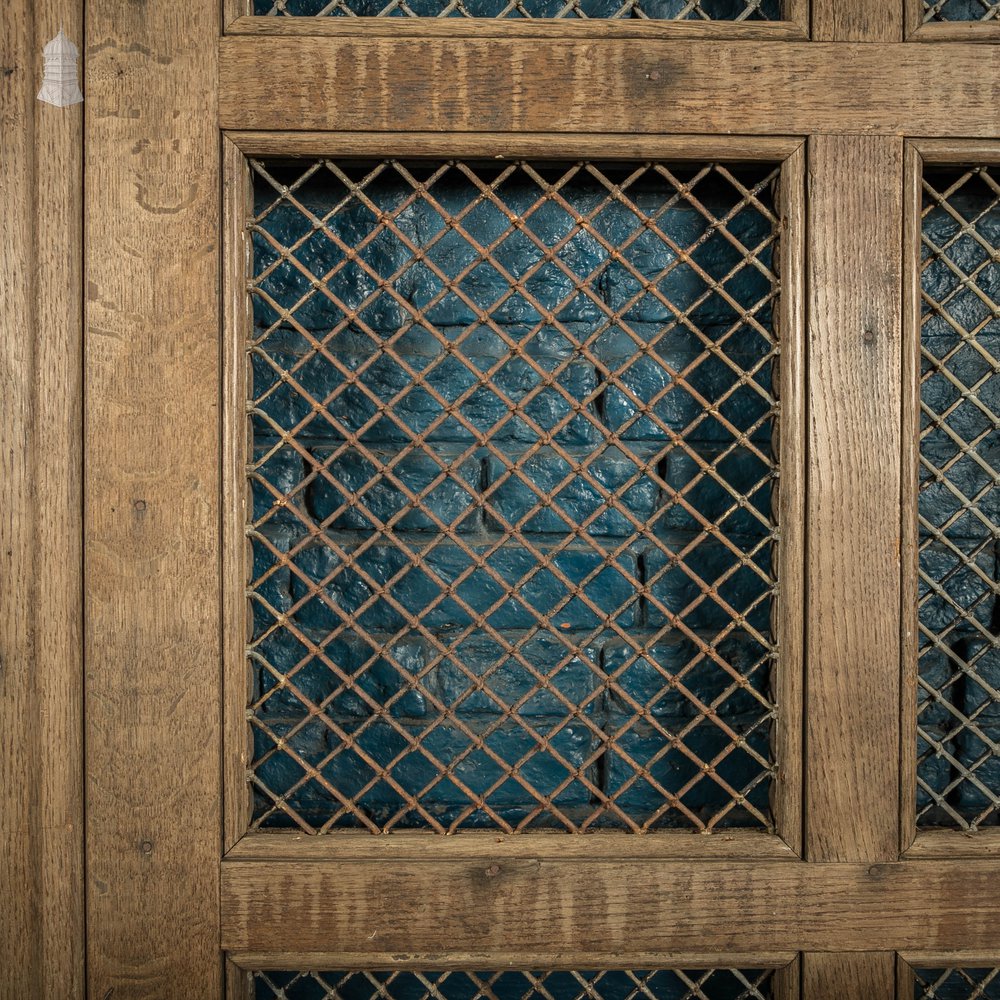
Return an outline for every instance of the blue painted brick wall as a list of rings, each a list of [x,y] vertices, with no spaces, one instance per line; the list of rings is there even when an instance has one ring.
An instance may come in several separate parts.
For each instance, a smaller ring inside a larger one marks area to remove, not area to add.
[[[919,726],[943,749],[937,750],[922,736],[918,738],[919,777],[938,796],[945,797],[952,810],[969,820],[984,813],[991,800],[974,782],[962,781],[950,791],[962,772],[948,758],[970,769],[993,794],[1000,794],[1000,762],[983,738],[1000,742],[1000,709],[975,677],[996,688],[1000,683],[1000,621],[995,589],[1000,577],[1000,551],[996,542],[1000,515],[1000,430],[1000,376],[989,377],[976,391],[976,401],[962,399],[960,391],[925,356],[923,364],[922,402],[937,414],[948,414],[941,424],[922,414],[921,453],[925,461],[920,468],[919,517],[937,529],[948,524],[945,541],[934,540],[927,528],[922,528],[920,568],[939,590],[920,582],[920,625],[943,637],[944,651],[923,638],[919,672],[926,683],[942,692],[939,697],[919,692]],[[982,242],[970,236],[960,237],[947,252],[949,263],[935,257],[922,273],[922,288],[933,300],[946,303],[944,316],[925,303],[921,337],[924,350],[935,359],[946,359],[947,370],[967,386],[975,386],[995,368],[1000,355],[1000,319],[990,319],[974,337],[980,351],[962,341],[947,317],[966,330],[976,330],[991,313],[984,299],[1000,304],[1000,266],[990,265],[975,276],[982,298],[970,289],[959,290],[960,274],[976,271],[986,252],[982,243],[1000,248],[1000,215],[987,188],[968,184],[948,201],[961,218],[974,219]],[[945,246],[960,230],[955,217],[939,206],[924,216],[924,234],[937,246]],[[931,793],[918,786],[917,801],[924,825],[954,825],[954,818],[933,804]],[[939,192],[947,189],[962,173],[934,172],[933,182]],[[955,438],[976,443],[968,455],[960,456]],[[962,718],[972,718],[979,734],[962,724]],[[1000,819],[995,810],[985,823],[996,824]],[[961,665],[972,661],[972,677]]]
[[[520,972],[516,971],[466,973],[462,972],[443,973],[325,972],[320,973],[268,972],[255,975],[255,1000],[369,1000],[431,1000],[436,997],[442,1000],[524,1000],[541,994],[555,1000],[626,1000],[637,992],[637,980],[644,983],[639,994],[655,1000],[682,1000],[692,995],[690,982],[699,984],[698,996],[708,1000],[764,1000],[772,996],[771,974],[765,971],[716,969],[691,971],[679,974],[673,970],[643,971]]]
[[[253,518],[266,518],[252,544],[254,580],[274,569],[269,545],[286,553],[302,543],[304,524],[287,506],[275,508],[272,490],[286,494],[320,465],[326,466],[297,500],[336,545],[310,542],[256,590],[280,614],[333,574],[323,592],[336,609],[315,596],[293,615],[298,628],[325,651],[357,683],[349,690],[316,658],[294,675],[297,687],[334,719],[343,739],[316,719],[298,730],[302,706],[261,662],[284,674],[308,653],[285,629],[269,634],[251,653],[259,718],[316,767],[349,738],[358,742],[323,766],[323,778],[381,824],[405,805],[385,780],[361,793],[374,772],[365,757],[384,763],[401,754],[392,776],[420,799],[427,810],[447,823],[469,800],[449,778],[433,785],[437,768],[386,722],[369,723],[372,698],[417,737],[437,712],[411,680],[436,657],[430,642],[406,626],[408,612],[448,642],[491,607],[490,626],[515,643],[537,624],[537,610],[555,608],[554,634],[538,633],[524,645],[524,656],[550,678],[544,691],[490,633],[475,629],[420,684],[509,763],[542,795],[561,787],[568,771],[515,721],[499,719],[509,705],[551,740],[554,750],[640,820],[662,807],[662,796],[613,751],[593,761],[600,740],[566,708],[566,700],[610,735],[669,789],[681,789],[699,769],[649,724],[635,724],[635,705],[651,705],[654,716],[675,732],[691,721],[695,707],[646,660],[627,666],[626,647],[604,620],[649,637],[700,596],[701,588],[628,520],[647,521],[668,502],[660,484],[643,474],[612,511],[568,462],[589,458],[592,477],[612,490],[632,479],[641,463],[663,454],[658,473],[672,490],[685,490],[695,514],[676,504],[655,525],[664,546],[680,552],[711,522],[747,551],[769,534],[773,484],[768,463],[744,444],[718,462],[719,474],[750,501],[729,513],[733,498],[683,451],[664,449],[666,434],[626,393],[610,384],[590,406],[600,425],[577,414],[513,476],[506,465],[537,443],[538,433],[486,386],[476,389],[460,411],[503,455],[470,446],[476,438],[452,417],[426,435],[426,445],[398,457],[443,411],[430,392],[415,385],[399,359],[427,376],[434,390],[450,401],[479,382],[469,365],[496,366],[495,386],[523,409],[546,433],[573,412],[570,402],[490,329],[452,292],[427,312],[427,320],[453,342],[474,328],[451,357],[427,328],[406,327],[406,311],[379,287],[352,264],[330,285],[337,302],[317,293],[293,310],[308,334],[322,338],[355,308],[368,329],[348,325],[326,342],[332,360],[310,353],[308,339],[262,296],[254,296],[256,330],[274,328],[253,360],[254,417]],[[516,294],[501,308],[489,309],[509,288],[497,269],[481,263],[461,286],[546,373],[571,360],[557,379],[573,401],[595,394],[604,377],[554,324],[529,336],[544,306],[579,340],[595,335],[594,354],[644,402],[672,384],[666,364],[687,372],[691,392],[677,386],[649,408],[665,425],[681,433],[705,463],[720,459],[733,435],[694,398],[720,401],[739,375],[720,357],[706,356],[704,340],[679,325],[658,343],[665,364],[638,355],[632,336],[651,342],[662,336],[670,314],[648,294],[626,309],[621,324],[601,331],[603,311],[551,267],[542,267],[530,283],[536,305]],[[746,630],[738,628],[719,644],[719,654],[750,680],[719,707],[720,716],[762,756],[769,757],[765,709],[751,691],[767,692],[770,671],[751,667],[768,653]],[[565,587],[549,569],[514,587],[537,563],[525,544],[511,537],[488,558],[491,570],[514,591],[477,569],[450,598],[430,606],[440,591],[425,570],[410,567],[408,551],[420,551],[436,577],[453,582],[475,565],[459,545],[439,537],[435,518],[450,526],[475,553],[486,553],[511,525],[541,551],[559,549],[553,563],[572,582],[594,575],[581,598],[564,601]],[[647,654],[707,704],[722,697],[732,679],[680,633],[668,631]],[[491,789],[490,805],[514,824],[536,801],[483,750],[467,754],[454,773],[476,795]],[[353,200],[330,223],[380,275],[392,275],[409,259],[400,241],[377,236],[373,211]],[[601,300],[620,309],[642,289],[592,236],[577,234],[562,255],[580,277],[603,265],[594,290]],[[714,294],[695,305],[705,287],[688,265],[672,270],[664,288],[710,339],[738,320],[733,306]],[[266,230],[286,245],[308,236],[297,257],[319,276],[343,258],[293,207],[280,206],[267,217]],[[721,587],[719,596],[767,636],[771,609],[769,586],[745,568]],[[766,457],[772,437],[768,406],[757,392],[740,388],[719,409]],[[276,793],[293,786],[304,770],[257,729],[257,774]],[[284,262],[260,286],[280,307],[292,309],[310,292],[309,279]],[[751,369],[771,350],[767,340],[746,324],[718,350],[736,365]],[[416,246],[425,246],[445,223],[428,202],[416,200],[397,221]],[[443,289],[428,267],[416,263],[394,282],[401,296],[421,308]],[[734,564],[734,555],[720,540],[704,539],[686,561],[710,582]],[[294,810],[320,824],[337,803],[330,791],[314,780],[288,797]],[[674,252],[650,231],[634,242],[629,260],[652,277],[665,267]],[[742,259],[726,239],[713,235],[698,253],[699,265],[721,280]],[[681,203],[657,223],[685,246],[706,230],[705,218]],[[446,719],[423,742],[439,760],[454,760],[470,746],[460,727]],[[745,267],[726,286],[739,305],[751,309],[772,291],[767,277]],[[452,232],[426,252],[450,275],[475,259],[469,243]],[[707,599],[686,615],[687,624],[709,640],[732,620],[722,603]],[[328,174],[295,192],[319,216],[331,210],[344,193]],[[639,220],[618,205],[599,213],[594,226],[613,244],[628,239]],[[708,819],[729,801],[717,784],[702,779],[683,798],[689,808]],[[515,233],[496,255],[513,274],[523,274],[538,258],[529,240]],[[583,819],[595,809],[587,787],[573,779],[554,798],[561,812]],[[503,234],[508,219],[487,205],[462,222],[483,244]],[[593,211],[607,193],[584,174],[561,190],[580,212]],[[771,223],[753,209],[735,217],[730,230],[752,247],[768,237]],[[744,749],[736,749],[718,771],[740,788],[762,769]],[[531,214],[531,229],[555,241],[568,230],[566,213],[547,205]],[[730,737],[704,723],[686,741],[706,761],[725,748]],[[456,176],[434,187],[435,198],[458,213],[474,196],[468,183]],[[399,206],[411,189],[389,175],[367,190],[381,207]],[[539,193],[523,180],[503,187],[505,203],[524,213]],[[660,181],[630,193],[652,213],[672,192]],[[721,216],[734,193],[705,183],[698,193]],[[279,257],[260,234],[253,238],[256,275]],[[261,601],[254,602],[254,636],[263,636],[275,621]],[[565,543],[577,524],[615,556],[607,560],[582,538]],[[405,493],[426,490],[439,476],[441,460],[453,470],[415,507]],[[407,550],[371,535],[391,519]],[[364,575],[381,584],[395,578],[392,601],[376,598]],[[540,506],[532,487],[550,492],[562,483],[557,506]],[[640,600],[629,578],[653,580],[651,600]],[[767,811],[768,779],[749,795],[756,808]],[[621,433],[624,446],[602,448],[602,427]],[[754,557],[765,574],[774,573],[770,544]],[[274,190],[258,185],[257,212],[274,200]],[[754,823],[737,807],[719,825]],[[343,446],[344,434],[360,431],[364,449]],[[345,388],[345,373],[362,371],[363,387]],[[489,675],[484,689],[476,689],[458,664],[477,676]],[[370,455],[393,466],[392,478],[380,476]],[[342,571],[339,553],[358,554],[357,564]],[[297,427],[298,448],[281,443],[281,435]],[[476,811],[464,825],[490,825],[490,817]],[[770,366],[764,365],[757,382],[770,390]],[[569,644],[583,647],[557,671]],[[357,616],[357,628],[344,628],[341,613]],[[380,339],[392,340],[395,357],[380,351]],[[669,811],[661,826],[687,822]],[[381,408],[398,395],[391,418]],[[267,823],[290,822],[278,812]],[[769,305],[757,317],[769,324]]]
[[[778,20],[780,16],[780,0],[762,0],[757,4],[744,0],[700,0],[700,12],[692,7],[690,0],[640,0],[639,9],[649,18],[658,19],[761,20]],[[330,0],[254,0],[254,14],[265,15],[281,12],[293,16],[313,16],[324,14],[335,16],[377,16],[389,6],[389,0],[347,0],[330,10]],[[484,18],[501,16],[543,18],[564,16],[568,0],[520,0],[519,9],[504,15],[511,0],[462,0],[467,17]],[[579,14],[591,18],[615,18],[625,4],[624,0],[578,0]],[[405,0],[412,17],[439,17],[450,4],[447,0]],[[406,11],[395,5],[388,16],[404,16]],[[462,16],[457,9],[443,16]],[[637,12],[629,16],[640,16]]]

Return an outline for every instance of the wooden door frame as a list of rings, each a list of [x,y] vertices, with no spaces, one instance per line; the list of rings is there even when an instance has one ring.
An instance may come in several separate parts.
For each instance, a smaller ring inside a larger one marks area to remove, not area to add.
[[[899,497],[912,497],[910,476],[914,313],[914,182],[919,157],[984,155],[1000,137],[1000,47],[993,26],[917,25],[916,5],[815,0],[778,27],[668,25],[264,24],[206,4],[87,2],[67,0],[18,1],[4,45],[3,97],[17,142],[3,189],[25,251],[7,257],[6,316],[34,317],[30,326],[5,324],[6,371],[27,375],[4,399],[5,518],[0,525],[8,579],[31,584],[10,590],[0,619],[5,755],[17,808],[4,867],[26,887],[3,917],[16,977],[71,998],[83,996],[85,934],[89,996],[164,997],[184,981],[187,996],[222,997],[224,975],[220,940],[243,967],[294,960],[402,967],[526,962],[621,962],[620,941],[629,941],[629,963],[781,963],[804,953],[782,978],[809,998],[834,988],[888,997],[906,985],[895,956],[999,962],[993,839],[908,837],[906,802],[912,683],[898,609],[913,587],[900,553]],[[486,146],[556,134],[563,145],[626,134],[692,136],[690,149],[732,134],[807,138],[809,449],[804,855],[766,858],[707,837],[697,851],[590,849],[585,837],[555,858],[523,841],[487,846],[449,837],[447,862],[409,837],[374,838],[348,859],[275,858],[224,840],[222,818],[222,492],[220,304],[224,199],[220,130],[283,150],[319,141],[308,132],[345,133],[375,151],[407,140],[434,152],[451,136],[474,134]],[[59,22],[86,45],[85,107],[54,113],[34,102],[39,47]],[[413,899],[449,901],[458,917],[442,929],[405,925],[398,885]],[[469,83],[468,101],[443,101],[419,88],[459,68]],[[577,955],[550,946],[553,914],[571,920]],[[285,933],[282,956],[267,953],[267,928]]]

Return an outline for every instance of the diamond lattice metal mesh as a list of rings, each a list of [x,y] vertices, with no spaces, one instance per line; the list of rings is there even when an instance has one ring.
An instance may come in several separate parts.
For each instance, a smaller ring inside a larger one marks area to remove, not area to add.
[[[255,1000],[764,1000],[771,997],[772,970],[709,969],[691,970],[568,972],[400,972],[384,973],[362,972],[258,972],[253,974]]]
[[[1000,968],[938,968],[936,969],[914,969],[915,988],[914,993],[915,1000],[1000,1000]]]
[[[563,18],[734,21],[778,20],[780,16],[780,0],[254,0],[254,14],[275,16],[422,17],[510,18],[553,19]]]
[[[918,760],[918,824],[925,826],[955,826],[966,829],[1000,822],[1000,621],[998,559],[1000,429],[1000,186],[989,168],[932,172],[923,179],[920,485]]]
[[[995,0],[924,0],[924,21],[943,21],[958,22],[963,21],[970,22],[995,20],[1000,18],[1000,3]]]
[[[251,387],[250,519],[253,694],[248,714],[253,740],[254,827],[294,826],[311,833],[338,827],[560,829],[773,826],[768,796],[776,764],[771,749],[776,477],[773,304],[778,288],[771,260],[778,226],[771,194],[778,170],[712,164],[675,171],[659,164],[314,163],[254,162]]]

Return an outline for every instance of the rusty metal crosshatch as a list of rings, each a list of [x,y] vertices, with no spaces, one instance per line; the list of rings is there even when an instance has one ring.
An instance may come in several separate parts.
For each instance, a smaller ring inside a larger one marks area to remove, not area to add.
[[[735,21],[774,21],[780,18],[780,0],[254,0],[254,14],[270,16],[423,17],[507,18],[522,19],[625,19]]]
[[[1000,17],[1000,4],[994,0],[923,0],[924,14],[924,21],[965,22],[997,21]]]
[[[671,169],[659,163],[254,162],[250,359],[250,607],[253,828],[296,827],[313,834],[344,826],[380,831],[403,828],[599,829],[774,827],[770,798],[777,761],[772,748],[777,476],[775,299],[776,167],[706,164]]]
[[[528,1000],[535,997],[539,1000],[769,1000],[772,996],[773,970],[704,969],[692,970],[561,972],[324,972],[257,972],[252,975],[254,1000]]]
[[[913,970],[915,1000],[997,1000],[1000,996],[1000,968],[917,968]]]
[[[920,625],[918,716],[918,825],[972,828],[1000,823],[1000,587],[997,526],[1000,521],[1000,430],[1000,260],[1000,185],[990,168],[928,169],[923,180],[921,372],[919,613]]]

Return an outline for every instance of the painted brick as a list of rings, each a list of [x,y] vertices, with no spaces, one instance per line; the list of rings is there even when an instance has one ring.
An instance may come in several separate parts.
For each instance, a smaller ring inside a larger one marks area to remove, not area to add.
[[[440,765],[453,767],[453,776],[475,795],[484,795],[499,782],[487,798],[490,805],[512,820],[534,807],[538,800],[514,778],[503,778],[504,770],[485,749],[474,748],[469,735],[457,726],[441,723],[431,729],[400,722],[397,728],[379,720],[367,724],[345,724],[342,728],[354,738],[359,752],[343,744],[334,732],[320,723],[310,723],[288,741],[296,753],[315,767],[335,753],[322,767],[322,775],[338,792],[357,800],[360,807],[376,821],[385,821],[406,805],[403,798],[365,759],[365,755],[380,768],[390,768],[393,779],[412,796],[419,794],[424,809],[446,822],[471,802],[455,782],[446,777],[427,789],[440,773]],[[516,722],[492,723],[465,724],[501,759],[512,763],[526,758],[519,770],[525,781],[541,795],[553,795],[553,802],[569,806],[587,803],[590,791],[572,774],[583,768],[595,745],[589,729],[583,725],[561,725],[561,720],[541,724],[553,751],[537,750],[537,739]],[[286,754],[276,754],[260,768],[260,777],[272,789],[283,788],[306,772]],[[311,781],[294,796],[293,805],[326,816],[336,800],[319,782]],[[273,741],[258,729],[256,755],[258,759],[273,745]],[[269,719],[268,725],[280,735],[290,727]],[[426,753],[411,748],[417,738]],[[416,816],[407,825],[427,825]],[[372,788],[362,790],[375,779]]]
[[[990,538],[1000,520],[1000,487],[995,470],[1000,469],[1000,433],[987,436],[974,450],[974,455],[958,456],[959,450],[952,440],[924,441],[921,446],[922,457],[937,469],[948,471],[940,474],[933,473],[921,462],[919,506],[920,516],[938,529],[947,529],[948,538]]]
[[[935,800],[944,797],[949,785],[956,775],[947,755],[956,756],[958,751],[953,741],[947,739],[950,727],[939,725],[929,725],[925,726],[921,723],[916,742],[916,750],[918,758],[918,780],[916,794],[916,806],[919,813],[930,808],[929,816],[933,817],[935,808],[932,804]],[[944,823],[949,826],[954,820],[942,818]],[[920,825],[929,825],[926,820],[922,818]],[[924,733],[933,740],[933,744],[925,737]]]
[[[392,586],[392,597],[427,628],[463,628],[475,623],[469,611],[450,596],[429,609],[431,602],[441,593],[441,586],[430,574],[447,586],[475,564],[460,547],[443,543],[432,548],[422,566],[414,566],[410,554],[394,546],[379,544],[368,546],[353,566],[341,570],[325,588],[326,598],[346,615],[354,614],[374,593],[360,572],[383,585],[407,567],[412,567]],[[490,568],[504,581],[502,585],[482,572],[474,572],[456,587],[456,595],[474,612],[483,613],[501,601],[488,619],[495,629],[521,629],[536,626],[539,616],[557,605],[569,592],[549,569],[543,569],[521,583],[538,564],[534,554],[522,547],[508,542],[489,557]],[[583,590],[599,611],[593,610],[575,595],[553,617],[558,627],[595,628],[602,624],[601,612],[627,627],[634,622],[636,603],[632,584],[617,568],[604,564],[602,553],[575,545],[555,555],[553,563],[569,581],[579,581],[597,572]],[[326,545],[311,545],[296,556],[296,565],[311,581],[322,581],[340,565],[337,555]],[[406,626],[408,620],[386,600],[380,598],[359,614],[359,622],[367,630],[394,632]],[[318,629],[334,629],[343,623],[343,617],[318,597],[310,598],[294,617],[301,626]],[[307,595],[306,585],[296,573],[291,576],[292,597],[297,601]],[[617,564],[634,579],[637,571],[633,554],[621,554]],[[490,547],[480,543],[471,550],[483,557]]]
[[[492,487],[488,495],[489,510],[522,532],[568,533],[586,522],[589,535],[626,537],[637,533],[634,525],[618,508],[629,511],[640,524],[647,522],[657,507],[660,490],[650,475],[639,473],[643,462],[616,448],[609,447],[589,458],[575,456],[574,461],[586,461],[589,474],[603,489],[616,496],[611,503],[582,475],[573,475],[572,465],[551,448],[544,448],[523,462],[513,453],[502,460],[492,455],[487,460],[488,482]],[[551,506],[541,506],[539,493],[555,493]],[[618,493],[634,477],[636,483]],[[508,471],[515,462],[519,463],[517,472]]]
[[[950,545],[934,542],[923,545],[919,558],[921,575],[937,582],[937,588],[944,592],[944,596],[932,590],[922,578],[919,582],[920,623],[927,629],[936,633],[943,632],[967,615],[988,629],[994,613],[995,599],[991,585],[987,581],[996,578],[996,559],[992,544],[983,549],[981,540],[954,539]]]
[[[632,701],[637,702],[657,717],[690,719],[698,713],[698,707],[670,681],[675,677],[693,695],[709,707],[739,682],[726,669],[699,651],[693,640],[677,635],[671,635],[648,648],[647,655],[637,655],[634,648],[622,642],[611,642],[605,647],[602,663],[604,671],[609,677],[609,704],[613,710],[625,713],[632,711]],[[737,673],[747,678],[747,687],[738,686],[716,708],[722,716],[762,714],[767,711],[753,692],[766,693],[770,680],[770,671],[766,662],[754,668],[767,654],[760,643],[744,632],[736,631],[717,644],[717,655]]]
[[[564,702],[579,705],[592,696],[598,686],[599,652],[594,646],[585,647],[586,658],[576,655],[555,637],[546,633],[537,634],[519,646],[521,656],[545,679],[544,688],[519,659],[508,653],[498,641],[481,633],[474,633],[456,645],[451,655],[444,657],[433,673],[434,692],[451,711],[464,715],[496,714],[530,695],[517,711],[520,716],[566,716],[570,714]],[[603,699],[596,697],[583,709],[588,716],[603,707]],[[515,633],[504,633],[508,643],[522,643],[522,637]],[[569,641],[574,644],[581,640],[575,634]]]
[[[425,646],[416,638],[404,638],[383,643],[344,631],[331,641],[322,633],[308,633],[307,637],[317,646],[322,646],[322,654],[315,654],[289,630],[278,630],[254,646],[252,658],[256,665],[263,659],[275,670],[290,677],[291,684],[315,705],[325,704],[326,714],[339,719],[375,715],[372,704],[387,706],[392,717],[413,719],[427,716],[426,696],[413,678],[426,667]],[[262,665],[255,666],[255,698],[270,694],[258,713],[263,718],[293,717],[302,710],[302,701],[287,686],[282,687],[272,671]]]
[[[523,0],[514,13],[508,13],[510,0],[464,0],[463,7],[468,17],[489,18],[505,16],[540,18],[554,18],[562,16],[566,8],[565,0]],[[378,15],[389,6],[387,0],[348,0],[330,10],[329,0],[286,0],[285,13],[295,16],[314,16],[326,13],[336,16],[350,12],[358,16],[370,17]],[[641,7],[646,17],[668,19],[692,19],[699,16],[692,8],[689,0],[642,0]],[[738,20],[747,15],[747,0],[701,0],[700,9],[711,20]],[[618,18],[622,9],[621,0],[580,0],[579,7],[582,14],[590,18]],[[437,17],[446,7],[444,0],[408,0],[407,6],[417,17]],[[763,0],[759,7],[751,11],[750,18],[756,20],[778,20],[780,16],[779,0]],[[271,14],[275,0],[254,0],[254,12],[259,15]],[[388,11],[387,16],[406,16],[401,7],[397,6]],[[972,17],[960,17],[951,19],[966,20],[981,18],[981,10]],[[459,16],[457,8],[451,16]],[[968,0],[970,6],[975,0]]]
[[[741,566],[716,587],[718,600],[708,592],[739,561],[730,548],[714,538],[703,538],[685,557],[685,563],[701,578],[699,583],[663,548],[648,548],[643,555],[646,579],[650,582],[651,599],[646,606],[646,623],[657,627],[667,624],[669,620],[660,607],[674,615],[679,615],[700,597],[698,604],[682,616],[689,628],[716,631],[732,621],[732,617],[719,600],[728,603],[736,613],[745,614],[752,625],[766,635],[769,628],[770,600],[766,598],[772,587],[761,575],[771,578],[771,545],[765,545],[753,559],[760,572],[751,566]],[[759,544],[759,539],[729,538],[748,552]],[[671,540],[672,551],[680,551],[687,540]]]
[[[740,374],[719,358],[710,355],[685,375],[684,384],[674,380],[668,367],[662,362],[650,356],[640,356],[618,375],[619,385],[610,385],[606,391],[604,404],[606,425],[627,440],[669,440],[671,432],[702,441],[733,441],[735,432],[706,410],[706,406],[717,405],[719,414],[739,433],[761,441],[770,439],[770,420],[766,419],[772,405],[762,393],[747,388],[734,390]],[[768,389],[762,377],[762,388]]]
[[[947,726],[955,718],[946,705],[960,703],[962,687],[959,668],[944,653],[936,648],[931,647],[923,650],[919,658],[919,676],[921,681],[941,692],[941,698],[934,697],[920,684],[917,689],[918,719],[921,726]]]
[[[646,768],[655,782],[662,788],[678,791],[700,773],[702,767],[676,746],[665,750],[671,741],[667,733],[678,733],[686,721],[663,719],[660,724],[666,732],[648,723],[635,723],[618,738],[616,745],[607,752],[604,773],[604,789],[607,795],[616,795],[618,805],[635,818],[651,815],[664,804],[664,798],[652,783],[641,777],[624,788],[637,772],[625,755],[638,766]],[[680,797],[686,806],[706,820],[730,802],[730,795],[709,777],[701,777]],[[684,743],[701,762],[709,763],[728,746],[730,737],[709,722],[703,722],[684,737]],[[761,765],[744,750],[736,748],[717,767],[717,773],[724,779],[742,787],[761,771]],[[769,758],[767,726],[759,725],[751,730],[757,720],[752,718],[726,720],[737,733],[743,733],[747,741],[765,760]],[[748,797],[759,810],[767,809],[767,781],[762,781]],[[734,808],[722,825],[746,825],[746,816]],[[688,821],[668,812],[663,818],[663,825],[688,825]],[[609,727],[627,722],[627,717],[609,717]]]
[[[672,447],[662,462],[665,481],[670,490],[665,496],[666,512],[662,520],[663,526],[672,530],[702,532],[705,522],[717,525],[728,535],[762,536],[770,533],[772,522],[771,508],[774,489],[773,467],[767,464],[755,450],[736,447],[729,450],[699,444],[689,451]],[[767,447],[758,450],[767,455]],[[713,471],[706,471],[705,466],[710,466]]]
[[[556,385],[543,385],[543,376],[524,360],[512,356],[491,380],[498,393],[485,384],[480,372],[456,357],[446,358],[426,373],[424,385],[417,384],[398,361],[384,353],[369,363],[358,377],[360,384],[350,384],[344,374],[323,357],[314,356],[295,373],[317,404],[326,405],[298,435],[303,438],[340,438],[363,429],[363,439],[370,443],[407,442],[436,425],[427,435],[430,441],[473,441],[474,433],[498,440],[535,441],[539,433],[523,419],[531,420],[543,433],[554,431],[555,439],[566,444],[593,444],[601,439],[601,431],[594,421],[573,413],[576,402],[596,394],[597,376],[592,366],[583,362],[571,364],[555,378]],[[264,438],[276,434],[272,425],[290,431],[314,411],[314,405],[288,382],[268,391],[281,380],[265,360],[254,357],[254,394],[261,399],[257,407],[271,422],[256,418],[255,433]],[[445,411],[433,392],[450,404],[468,394],[457,409],[474,430],[470,431],[451,415],[437,421]],[[345,356],[340,359],[348,369],[357,370],[369,359]],[[271,354],[277,363],[291,368],[299,360],[296,356]],[[523,416],[507,419],[513,406],[523,406]],[[393,420],[384,411],[385,403],[393,399]]]
[[[376,530],[393,519],[393,531],[439,531],[433,517],[463,533],[482,530],[482,516],[476,505],[481,476],[482,461],[474,457],[458,461],[460,454],[441,451],[414,450],[400,457],[397,449],[369,449],[382,468],[355,448],[340,449],[334,458],[330,448],[312,448],[311,453],[317,466],[325,466],[325,473],[318,474],[307,489],[308,509],[314,520],[332,530]],[[413,493],[423,495],[418,503],[411,501],[401,487],[401,482]],[[443,475],[443,466],[449,469],[445,478],[433,485]],[[387,476],[381,470],[387,467],[391,470]]]

